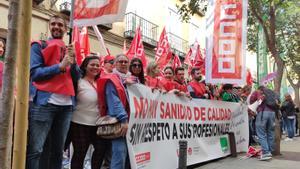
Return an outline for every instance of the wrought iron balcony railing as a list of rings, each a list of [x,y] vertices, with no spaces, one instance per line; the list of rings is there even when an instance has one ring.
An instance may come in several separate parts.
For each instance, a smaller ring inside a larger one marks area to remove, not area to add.
[[[180,37],[172,33],[168,32],[167,34],[169,43],[170,43],[171,48],[173,53],[177,54],[180,58],[185,57],[185,55],[188,49],[188,41],[183,39]]]
[[[143,42],[151,47],[156,47],[157,43],[156,38],[157,40],[157,33],[158,25],[155,24],[135,14],[131,12],[125,15],[125,24],[126,24],[125,28],[124,37],[127,38],[133,38],[135,34],[135,31],[139,25],[141,30]]]

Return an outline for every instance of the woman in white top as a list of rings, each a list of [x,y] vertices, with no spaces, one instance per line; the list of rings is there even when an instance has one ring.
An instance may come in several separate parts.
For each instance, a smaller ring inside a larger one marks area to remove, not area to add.
[[[72,157],[71,164],[71,169],[83,169],[84,159],[91,143],[95,149],[92,156],[91,165],[92,169],[99,169],[102,163],[105,154],[110,147],[110,142],[97,136],[96,133],[97,128],[96,125],[96,121],[99,115],[98,104],[98,100],[96,88],[96,80],[99,76],[100,68],[100,59],[96,56],[91,56],[85,58],[80,67],[82,74],[82,78],[78,81],[77,96],[77,104],[73,116],[70,128],[70,133],[71,141],[73,145],[74,149],[74,153]]]

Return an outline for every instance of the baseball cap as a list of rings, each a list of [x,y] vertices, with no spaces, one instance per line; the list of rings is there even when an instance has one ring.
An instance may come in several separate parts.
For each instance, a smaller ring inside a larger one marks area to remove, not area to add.
[[[115,57],[111,55],[106,55],[104,58],[104,62],[108,62],[115,59]]]

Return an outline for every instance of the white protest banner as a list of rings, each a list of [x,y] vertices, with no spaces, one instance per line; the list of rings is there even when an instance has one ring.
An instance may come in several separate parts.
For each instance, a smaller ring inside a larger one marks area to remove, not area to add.
[[[247,107],[241,104],[218,101],[195,99],[191,100],[185,97],[178,97],[173,94],[163,94],[157,91],[152,92],[151,88],[141,85],[130,85],[128,89],[130,108],[131,111],[127,136],[128,148],[132,169],[173,169],[178,167],[178,160],[179,140],[184,140],[188,141],[187,154],[187,164],[190,165],[230,155],[230,147],[227,132],[232,131],[235,133],[238,151],[246,151],[248,146],[248,122]]]
[[[243,85],[246,84],[246,51],[247,29],[247,10],[248,0],[210,0],[208,4],[208,8],[206,20],[206,58],[205,62],[206,72],[206,81],[213,84],[222,83],[227,83]]]

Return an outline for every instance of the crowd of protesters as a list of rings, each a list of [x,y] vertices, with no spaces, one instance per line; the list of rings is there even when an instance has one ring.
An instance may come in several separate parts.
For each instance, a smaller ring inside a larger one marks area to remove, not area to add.
[[[207,84],[202,75],[202,69],[198,67],[191,68],[188,80],[183,67],[175,67],[166,65],[162,68],[154,61],[148,63],[146,68],[140,59],[136,58],[130,60],[124,53],[116,56],[108,55],[102,58],[93,54],[87,56],[79,67],[75,58],[74,46],[70,45],[66,46],[62,40],[67,29],[65,21],[57,15],[50,19],[49,28],[52,36],[46,41],[37,41],[32,43],[31,47],[30,70],[30,93],[29,124],[26,169],[36,169],[40,168],[51,169],[61,169],[64,150],[72,143],[73,149],[71,164],[72,169],[84,169],[84,160],[91,144],[94,148],[91,157],[91,169],[105,168],[118,169],[130,168],[125,136],[127,132],[129,119],[129,102],[126,89],[128,85],[139,83],[164,93],[173,93],[179,97],[187,97],[191,99],[203,99],[218,100],[230,102],[241,102],[248,105],[261,101],[255,111],[248,109],[250,145],[258,142],[262,148],[261,160],[271,159],[274,148],[274,138],[275,118],[281,118],[282,133],[287,132],[286,141],[291,141],[297,131],[297,112],[299,113],[290,95],[286,94],[282,104],[274,92],[262,86],[254,91],[252,86],[248,85],[241,87],[230,84],[217,85]],[[116,118],[121,124],[121,132],[120,137],[113,139],[104,139],[96,135],[97,128],[96,123],[99,116],[108,115]],[[5,42],[0,40],[0,56],[3,55]]]

